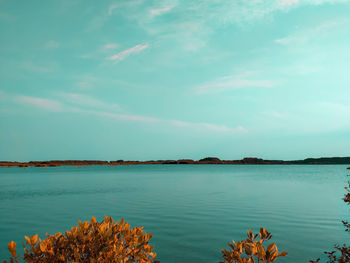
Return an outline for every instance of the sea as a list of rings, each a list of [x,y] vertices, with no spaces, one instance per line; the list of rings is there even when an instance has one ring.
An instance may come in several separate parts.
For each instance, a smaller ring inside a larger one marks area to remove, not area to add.
[[[300,263],[319,258],[325,258],[324,251],[330,251],[335,244],[350,243],[350,233],[345,232],[341,220],[350,219],[350,208],[341,200],[346,192],[344,188],[348,183],[350,171],[343,165],[130,165],[132,166],[90,166],[80,167],[68,166],[41,168],[37,167],[19,168],[0,168],[0,261],[10,258],[6,245],[12,240],[17,242],[17,252],[23,253],[22,244],[25,235],[30,236],[38,233],[42,239],[46,233],[64,232],[77,224],[78,220],[90,220],[93,215],[100,221],[107,215],[116,220],[123,218],[133,227],[143,226],[145,232],[154,234],[151,241],[158,258],[162,263],[213,263],[222,261],[222,248],[229,249],[228,242],[238,241],[246,238],[246,230],[251,229],[256,233],[262,226],[272,233],[272,241],[276,243],[279,251],[288,251],[288,256],[281,258],[276,262]]]

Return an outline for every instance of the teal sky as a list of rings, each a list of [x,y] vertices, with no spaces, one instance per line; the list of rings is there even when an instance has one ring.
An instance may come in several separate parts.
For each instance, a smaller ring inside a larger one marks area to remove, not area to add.
[[[139,160],[188,158],[197,159],[208,156],[216,156],[223,159],[238,159],[249,156],[276,159],[299,159],[307,157],[336,156],[350,156],[350,0],[233,0],[229,1],[211,0],[166,0],[158,1],[138,0],[120,1],[62,0],[38,1],[0,0],[0,160],[97,159],[109,160],[128,159]]]

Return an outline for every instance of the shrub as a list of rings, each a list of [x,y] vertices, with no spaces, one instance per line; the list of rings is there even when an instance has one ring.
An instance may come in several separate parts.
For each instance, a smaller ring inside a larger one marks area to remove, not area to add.
[[[91,222],[83,222],[79,221],[78,226],[72,227],[70,231],[66,231],[65,234],[59,233],[52,235],[46,234],[47,238],[42,240],[36,235],[30,238],[25,235],[26,245],[23,244],[25,254],[19,258],[16,249],[16,243],[12,241],[8,244],[8,248],[12,256],[9,261],[12,263],[17,263],[22,259],[27,262],[36,263],[82,262],[83,263],[108,262],[129,263],[135,262],[146,263],[155,262],[156,253],[152,252],[153,246],[149,245],[149,241],[152,237],[152,234],[144,233],[142,227],[136,227],[131,229],[129,224],[123,221],[123,219],[119,222],[115,222],[111,217],[105,216],[104,220],[100,223],[96,221],[95,217],[92,217]]]
[[[248,230],[247,233],[248,239],[237,242],[233,242],[228,244],[230,246],[231,250],[222,249],[223,257],[224,260],[220,263],[231,263],[235,262],[240,263],[256,263],[255,259],[257,259],[259,263],[267,263],[275,261],[279,257],[285,256],[289,253],[285,252],[279,253],[277,247],[275,243],[272,243],[265,248],[263,244],[265,241],[270,240],[272,236],[271,233],[267,232],[265,228],[260,228],[260,233],[254,235],[252,230]],[[256,238],[259,237],[259,240]]]

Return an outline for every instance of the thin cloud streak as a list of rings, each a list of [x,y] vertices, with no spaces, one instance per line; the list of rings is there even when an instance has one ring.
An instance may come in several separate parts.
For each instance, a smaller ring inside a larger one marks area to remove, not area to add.
[[[345,26],[347,30],[349,22],[349,19],[339,19],[335,20],[325,21],[317,26],[308,28],[294,32],[287,36],[283,38],[277,39],[274,41],[278,44],[284,45],[288,45],[303,44],[309,42],[309,41],[328,34],[333,32],[337,27]]]
[[[167,12],[171,10],[172,9],[174,8],[172,7],[164,7],[166,8],[157,9],[153,9],[149,12],[153,15],[159,15],[165,12]]]
[[[111,4],[108,8],[108,16],[114,15],[113,14],[114,10],[120,8],[127,8],[134,7],[139,5],[144,1],[142,0],[138,0],[130,1],[130,0],[123,3]]]
[[[118,8],[118,4],[113,4],[109,6],[108,11],[108,16],[112,15],[114,9]]]
[[[31,105],[43,109],[55,112],[64,112],[88,114],[103,117],[124,121],[131,121],[145,123],[158,123],[176,127],[190,129],[199,132],[207,131],[212,132],[242,134],[248,132],[244,127],[240,126],[233,128],[227,126],[208,123],[187,122],[178,120],[169,120],[148,116],[118,113],[114,104],[109,104],[82,94],[62,94],[61,97],[65,98],[64,102],[50,99],[25,96],[16,96],[15,99],[16,103]],[[97,109],[82,108],[82,106],[90,106]]]
[[[299,3],[299,0],[280,0],[278,3],[281,7],[290,6],[294,5]]]
[[[237,89],[250,88],[271,88],[277,86],[278,83],[275,82],[270,80],[262,80],[256,79],[258,80],[247,79],[243,75],[239,76],[230,76],[221,78],[215,81],[201,86],[196,89],[196,93],[199,94],[215,93],[222,92],[229,90]]]
[[[99,112],[98,114],[102,116],[109,117],[115,119],[122,120],[126,120],[140,122],[145,122],[150,123],[159,122],[160,120],[160,119],[152,117],[137,115],[121,114],[106,112]]]
[[[174,126],[178,127],[182,127],[194,129],[198,131],[202,131],[204,130],[217,132],[232,133],[246,133],[247,131],[244,127],[240,126],[234,127],[236,128],[231,128],[225,125],[219,125],[208,123],[203,123],[187,122],[175,120],[169,122]]]
[[[286,118],[286,115],[281,113],[277,111],[265,111],[261,113],[262,115],[273,118],[280,119]]]
[[[111,43],[104,45],[104,47],[102,48],[107,49],[114,49],[118,47],[118,45],[113,43]]]
[[[18,102],[22,104],[26,104],[34,106],[38,108],[46,109],[47,110],[59,112],[63,110],[63,104],[58,101],[43,98],[24,96],[18,96],[14,99]]]
[[[106,103],[102,101],[89,96],[83,94],[73,93],[60,93],[60,96],[65,99],[66,102],[71,103],[75,105],[80,105],[80,106],[97,108],[104,109],[115,110],[119,110],[121,109],[119,105],[118,104],[114,104]]]
[[[149,47],[149,45],[147,44],[140,44],[142,45],[137,45],[129,49],[125,50],[110,57],[107,59],[115,61],[116,60],[122,60],[129,56],[130,55],[134,53],[138,53],[145,49]]]

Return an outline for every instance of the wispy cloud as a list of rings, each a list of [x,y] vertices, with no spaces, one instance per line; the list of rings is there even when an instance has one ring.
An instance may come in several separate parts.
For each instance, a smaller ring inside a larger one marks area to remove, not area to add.
[[[144,116],[138,115],[122,114],[107,112],[100,112],[99,114],[102,116],[120,120],[126,120],[140,122],[146,122],[150,123],[159,122],[160,120],[160,119],[153,117]]]
[[[322,64],[322,62],[316,60],[316,61],[305,59],[301,59],[303,60],[298,61],[294,64],[285,68],[284,70],[285,74],[292,75],[300,75],[309,76],[313,74],[319,73],[325,70],[325,65]]]
[[[340,130],[349,129],[350,127],[350,122],[348,121],[350,113],[350,106],[342,102],[309,101],[306,103],[302,103],[299,105],[292,108],[284,107],[279,110],[262,111],[260,115],[261,119],[257,120],[260,132],[269,131],[278,131],[284,134],[315,134]],[[322,118],[318,117],[322,115]]]
[[[156,36],[162,36],[161,40],[172,41],[187,51],[196,51],[205,47],[217,28],[226,24],[235,24],[241,27],[248,27],[263,19],[272,17],[275,13],[282,12],[287,12],[298,7],[307,6],[320,5],[330,3],[334,4],[339,3],[349,2],[350,0],[274,0],[230,1],[217,1],[199,0],[194,2],[177,0],[169,0],[160,7],[158,2],[150,4],[149,10],[146,14],[142,4],[136,8],[132,8],[132,13],[124,6],[118,6],[118,15],[122,16],[131,21],[138,23],[139,26],[150,34]],[[172,12],[173,16],[171,20],[158,23],[154,23],[154,16],[161,15],[171,11],[176,5],[176,12]]]
[[[116,11],[117,10],[124,10],[126,9],[130,11],[131,8],[136,7],[141,4],[144,0],[133,0],[135,1],[130,0],[130,1],[121,2],[117,3],[114,3],[110,5],[104,10],[98,14],[92,19],[87,28],[86,31],[92,31],[101,28]]]
[[[105,49],[114,49],[118,47],[118,45],[114,43],[108,43],[110,44],[106,44],[102,47]]]
[[[195,132],[201,132],[205,131],[212,132],[240,134],[246,133],[247,131],[244,127],[240,126],[232,128],[225,125],[220,125],[209,123],[204,123],[192,122],[177,120],[165,119],[149,116],[121,113],[120,112],[120,107],[116,104],[110,104],[86,95],[81,94],[61,93],[58,99],[51,99],[26,96],[16,96],[14,99],[17,103],[34,106],[34,107],[55,112],[65,112],[85,114],[108,118],[123,121],[129,121],[154,124],[157,123],[161,125],[170,126],[186,129],[189,129]]]
[[[350,2],[349,0],[272,0],[230,1],[217,1],[199,0],[194,2],[188,1],[183,1],[177,4],[178,1],[167,1],[167,7],[161,8],[155,5],[151,10],[151,13],[158,14],[169,11],[169,7],[177,6],[181,15],[181,22],[196,22],[204,26],[209,22],[212,26],[219,23],[230,23],[242,25],[256,21],[273,14],[277,12],[286,11],[303,6],[308,6],[321,5],[329,3],[336,4],[346,3]],[[144,20],[146,17],[139,16],[139,20]]]
[[[119,45],[115,43],[108,43],[98,47],[94,50],[92,50],[87,53],[80,55],[79,58],[84,59],[93,59],[100,60],[101,58],[106,56],[106,54],[110,55],[111,53],[116,51],[113,51],[119,47]]]
[[[96,16],[91,20],[86,29],[87,32],[93,31],[98,29],[102,27],[106,22],[108,20],[108,16],[105,14],[101,14]]]
[[[265,111],[261,113],[262,115],[273,118],[277,119],[281,119],[286,117],[286,115],[280,112],[276,111]]]
[[[118,8],[118,4],[113,4],[109,6],[108,9],[108,14],[109,16],[112,15],[112,14],[114,10],[114,9]]]
[[[78,106],[82,107],[86,107],[90,109],[93,108],[104,109],[117,111],[121,110],[120,106],[118,104],[114,103],[107,103],[89,96],[83,94],[73,93],[60,93],[59,96],[63,98],[67,104],[68,103],[73,104],[74,107]]]
[[[350,106],[342,102],[336,101],[317,101],[315,102],[311,102],[306,105],[303,105],[300,110],[304,113],[299,115],[303,123],[299,123],[298,128],[303,127],[302,124],[305,126],[305,130],[309,132],[314,132],[317,130],[325,132],[328,131],[340,130],[345,128],[348,129],[350,128],[350,122],[348,117],[350,114]],[[323,118],[319,118],[320,115]]]
[[[294,5],[299,3],[299,0],[282,0],[278,1],[278,3],[281,7],[290,6]]]
[[[112,17],[116,13],[138,23],[143,29],[150,30],[155,26],[152,20],[154,16],[160,15],[170,11],[176,6],[178,10],[178,14],[181,14],[181,23],[200,23],[202,28],[207,27],[208,24],[213,25],[224,23],[231,23],[243,26],[247,25],[278,12],[291,10],[303,6],[323,5],[328,3],[335,4],[348,3],[350,0],[271,0],[231,1],[225,1],[219,0],[215,1],[201,0],[195,1],[171,0],[163,1],[161,8],[158,1],[150,2],[149,12],[145,12],[143,3],[146,1],[142,0],[134,0],[132,1],[121,1],[107,6],[105,10],[96,16],[90,23],[88,30],[96,29],[102,27],[106,21]],[[169,28],[170,22],[163,27]]]
[[[216,31],[215,29],[225,24],[234,24],[243,27],[248,27],[262,19],[271,18],[275,13],[282,12],[287,12],[296,8],[304,6],[315,6],[330,3],[335,4],[349,2],[350,0],[277,0],[225,1],[219,0],[215,1],[201,0],[195,1],[173,0],[147,2],[147,11],[145,11],[144,0],[135,0],[133,1],[122,1],[106,6],[105,10],[94,18],[91,22],[89,30],[102,27],[107,20],[113,18],[113,15],[117,15],[126,19],[152,35],[162,36],[160,40],[173,41],[179,46],[188,51],[196,51],[206,47],[211,35]],[[172,12],[173,16],[170,20],[155,24],[154,17],[171,12],[176,6],[176,12]],[[115,55],[116,60],[120,60],[121,55]]]
[[[118,3],[111,4],[108,8],[108,15],[111,16],[116,9],[121,8],[129,8],[134,7],[139,5],[144,1],[142,0],[131,0],[127,1]]]
[[[81,74],[83,75],[79,75],[72,77],[75,79],[76,83],[75,83],[78,88],[82,90],[89,90],[93,88],[98,80],[100,79],[98,77],[97,79],[94,75],[88,74]]]
[[[118,53],[108,58],[110,60],[122,60],[129,56],[130,55],[134,53],[138,53],[145,49],[149,47],[149,45],[147,44],[139,44],[141,45],[137,45],[131,48]]]
[[[61,102],[54,100],[44,98],[25,96],[19,96],[15,97],[15,100],[20,103],[23,104],[31,105],[36,107],[52,111],[56,111],[58,112],[63,110],[63,106]]]
[[[175,7],[172,6],[168,6],[170,7],[166,7],[158,9],[151,9],[150,12],[152,15],[159,15],[169,11]]]
[[[261,79],[251,79],[247,78],[253,73],[247,72],[249,73],[244,73],[239,75],[233,76],[228,76],[220,78],[216,80],[200,86],[196,89],[196,93],[199,94],[216,93],[234,89],[253,88],[270,88],[274,87],[278,85],[278,83],[274,81]]]
[[[170,122],[173,126],[187,128],[194,129],[198,131],[212,131],[216,132],[233,133],[245,133],[248,131],[242,126],[238,126],[234,128],[229,127],[225,125],[219,125],[208,123],[187,122],[176,120],[172,120],[174,121],[170,121]]]
[[[147,116],[126,114],[115,113],[111,112],[91,111],[85,111],[85,113],[93,114],[99,116],[124,121],[132,121],[144,123],[157,124],[177,127],[183,129],[190,130],[196,132],[205,132],[205,131],[209,132],[237,134],[243,134],[248,132],[244,127],[240,126],[233,128],[229,127],[225,125],[219,125],[208,123],[187,122],[178,120],[170,120]]]
[[[317,38],[334,32],[334,29],[345,26],[346,26],[347,29],[349,25],[349,19],[338,19],[334,20],[326,21],[316,26],[307,28],[306,29],[298,30],[283,38],[277,39],[275,41],[277,44],[286,45],[304,44],[309,41]]]
[[[321,108],[329,114],[335,116],[341,117],[343,120],[347,120],[349,118],[342,118],[350,115],[350,107],[348,104],[344,104],[336,102],[319,102],[314,104],[316,108]],[[350,125],[350,121],[347,121],[349,125]]]

